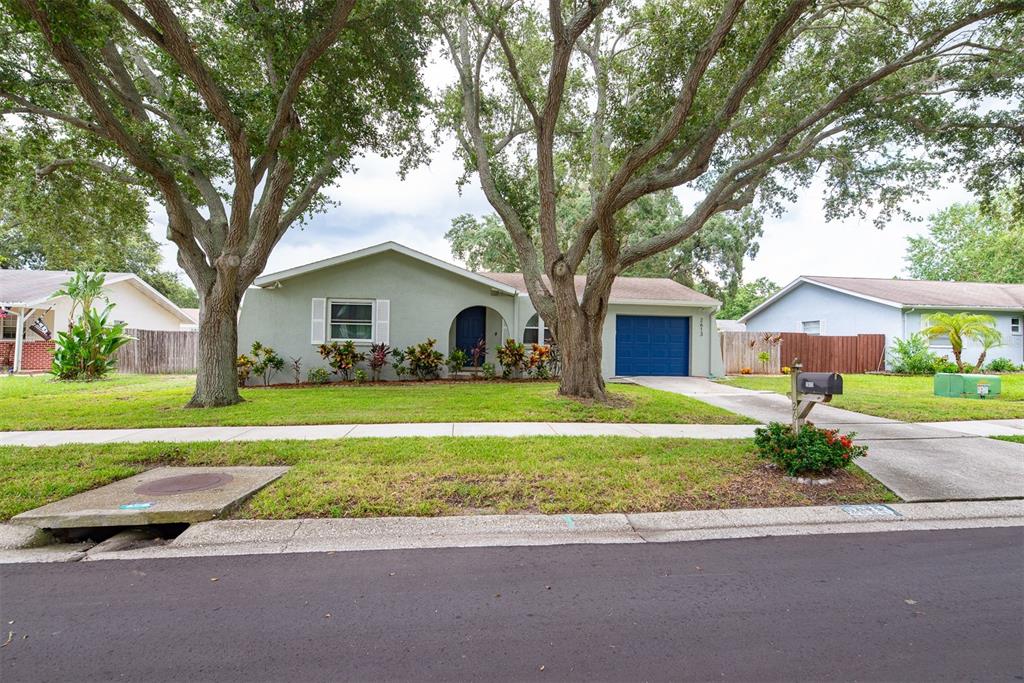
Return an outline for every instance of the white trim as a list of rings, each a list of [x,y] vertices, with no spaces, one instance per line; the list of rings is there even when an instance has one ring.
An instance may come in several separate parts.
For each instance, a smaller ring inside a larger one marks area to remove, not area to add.
[[[21,371],[23,363],[24,326],[25,317],[23,308],[19,308],[17,312],[17,326],[15,334],[15,345],[13,363],[13,368],[16,373]]]
[[[329,298],[326,300],[325,319],[325,338],[326,342],[344,342],[351,341],[357,344],[370,344],[374,342],[376,338],[377,308],[377,300],[371,299],[364,299],[342,298]],[[358,322],[353,324],[366,325],[367,323],[370,327],[370,338],[333,338],[331,329],[332,324],[332,315],[331,308],[334,303],[346,304],[367,305],[371,306],[371,318],[369,323]]]
[[[1019,336],[1024,334],[1024,314],[1009,317],[1010,323],[1010,332],[1011,336]],[[1014,330],[1014,322],[1016,319],[1016,330]]]
[[[392,251],[434,266],[454,274],[459,275],[507,294],[517,294],[518,290],[502,283],[414,250],[392,241],[389,241],[363,249],[336,256],[278,272],[260,276],[253,281],[255,285],[261,287],[273,286],[285,280],[311,272],[382,253]]]

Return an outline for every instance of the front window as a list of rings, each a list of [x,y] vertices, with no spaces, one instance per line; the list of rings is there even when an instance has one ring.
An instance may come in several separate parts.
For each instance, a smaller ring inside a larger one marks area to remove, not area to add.
[[[366,301],[356,301],[330,300],[330,337],[331,341],[340,340],[373,341],[373,303]]]
[[[18,316],[12,311],[4,311],[3,317],[0,317],[0,339],[8,340],[12,340],[16,339],[16,335],[18,322]]]
[[[821,325],[820,320],[815,320],[811,321],[802,321],[802,331],[807,334],[814,335],[820,335]]]
[[[526,345],[541,343],[537,340],[544,339],[543,344],[550,345],[555,341],[551,329],[546,327],[543,320],[535,313],[527,322],[523,334],[523,341]]]
[[[1018,317],[1019,318],[1011,318],[1010,325],[1011,330],[1011,334],[1018,335],[1022,334],[1022,319]]]

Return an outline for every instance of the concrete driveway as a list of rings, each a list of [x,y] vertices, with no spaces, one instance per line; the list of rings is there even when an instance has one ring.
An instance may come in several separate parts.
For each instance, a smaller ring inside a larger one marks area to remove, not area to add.
[[[1024,445],[976,436],[951,428],[900,422],[819,404],[813,410],[809,418],[818,426],[857,432],[857,441],[869,447],[869,455],[857,464],[908,502],[944,500],[969,500],[1024,497]],[[773,392],[751,391],[695,377],[636,377],[629,380],[647,387],[682,394],[763,422],[791,420],[790,399]]]

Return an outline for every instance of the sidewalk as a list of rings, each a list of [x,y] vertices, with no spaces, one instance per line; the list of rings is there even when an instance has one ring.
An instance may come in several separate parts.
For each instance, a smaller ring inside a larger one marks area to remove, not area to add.
[[[509,437],[534,436],[613,436],[661,438],[730,439],[751,438],[757,425],[742,425],[504,422],[452,423],[448,422],[341,425],[229,426],[129,429],[100,429],[0,432],[0,446],[52,446],[79,443],[199,442],[208,441],[309,440],[356,438],[430,437],[467,437],[486,436]],[[897,440],[911,438],[956,438],[989,436],[1024,435],[1024,420],[995,420],[906,424],[861,416],[872,421],[818,422],[822,426],[835,426],[847,431],[856,431],[861,440]],[[845,419],[853,421],[857,413],[850,413]]]
[[[136,547],[110,539],[99,545],[71,544],[0,551],[0,563],[131,559],[403,549],[627,543],[659,543],[714,539],[1015,526],[1024,526],[1024,500],[974,502],[828,506],[587,515],[486,515],[424,518],[408,517],[400,518],[265,520],[229,520],[198,523],[167,544]]]

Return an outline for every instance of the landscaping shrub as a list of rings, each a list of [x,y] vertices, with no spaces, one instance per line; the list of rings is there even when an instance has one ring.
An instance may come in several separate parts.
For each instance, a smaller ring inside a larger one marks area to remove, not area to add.
[[[59,380],[93,380],[101,378],[114,369],[116,362],[114,356],[116,351],[133,339],[124,333],[125,323],[108,324],[108,317],[113,306],[111,305],[100,311],[86,307],[78,321],[71,325],[67,332],[57,332],[55,349],[51,369],[51,373]]]
[[[318,350],[320,354],[328,363],[335,373],[340,374],[344,380],[349,380],[352,371],[359,362],[365,361],[366,353],[358,352],[353,341],[349,340],[341,343],[337,342],[319,345]]]
[[[517,375],[525,369],[527,364],[527,358],[524,344],[520,343],[513,339],[507,339],[504,344],[497,351],[497,358],[502,367],[502,376],[507,379]]]
[[[934,361],[932,374],[937,373],[958,373],[960,371],[956,363],[952,361],[946,356],[937,357],[937,356]]]
[[[283,369],[284,365],[284,361],[271,347],[262,345],[260,341],[254,341],[250,349],[252,366],[251,371],[257,375],[262,377],[264,386],[269,385],[269,379],[275,372]]]
[[[753,370],[749,367],[742,367],[740,371],[741,376],[742,375],[751,375]]]
[[[360,369],[356,369],[354,373],[354,382],[357,384],[362,384],[366,382],[368,378],[367,374],[364,370]]]
[[[406,354],[404,351],[396,349],[392,354],[392,361],[391,366],[398,379],[402,379],[409,373],[409,369],[406,365]]]
[[[790,425],[774,422],[755,430],[755,443],[759,457],[769,459],[791,476],[803,474],[818,474],[844,469],[856,458],[865,456],[868,448],[851,443],[855,433],[840,435],[837,430],[821,429],[806,423],[798,434],[794,434]]]
[[[371,344],[368,364],[370,368],[373,381],[379,381],[382,369],[386,363],[391,350],[390,346],[384,343],[375,343]]]
[[[301,357],[290,357],[289,362],[291,368],[293,373],[294,379],[294,384],[299,384],[301,377],[301,371],[302,361]]]
[[[457,347],[451,350],[445,362],[451,376],[455,376],[467,365],[469,358],[465,351]]]
[[[483,378],[489,380],[495,379],[496,375],[496,370],[495,365],[489,362],[484,362],[481,369]]]
[[[998,373],[1014,372],[1018,370],[1018,367],[1009,359],[1002,357],[993,359],[986,367],[986,370],[990,372],[1000,372]]]
[[[405,360],[408,364],[408,372],[419,380],[436,379],[444,366],[445,355],[435,349],[437,339],[429,338],[425,342],[412,346],[407,347],[404,353]]]
[[[891,370],[896,373],[903,374],[930,375],[936,372],[936,366],[940,361],[939,357],[930,351],[928,337],[920,333],[916,333],[905,339],[893,338],[893,346],[889,353],[889,361]]]
[[[307,381],[312,384],[319,385],[329,383],[331,374],[326,368],[316,367],[309,370],[307,374]]]
[[[551,346],[545,345],[533,344],[531,354],[528,362],[528,366],[532,375],[538,379],[548,379],[550,376]]]
[[[241,354],[236,359],[236,370],[238,385],[240,387],[244,387],[252,371],[253,365],[253,360],[247,354]]]
[[[470,351],[470,360],[471,366],[475,369],[480,367],[480,365],[486,357],[487,347],[486,343],[484,339],[480,339],[472,348]]]

